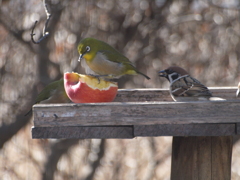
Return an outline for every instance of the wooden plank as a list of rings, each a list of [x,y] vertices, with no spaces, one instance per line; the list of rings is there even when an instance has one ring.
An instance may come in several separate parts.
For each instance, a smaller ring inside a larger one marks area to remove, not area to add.
[[[107,138],[112,139],[110,138],[119,139],[117,138],[126,139],[133,138],[133,127],[131,126],[116,126],[114,127],[33,127],[32,130],[32,138],[35,139],[55,138],[56,139],[70,139],[74,138],[85,139],[95,139],[95,138],[99,139],[103,139]]]
[[[143,88],[145,89],[120,89],[119,88],[118,93],[114,101],[115,102],[135,102],[154,101],[173,101],[171,97],[170,98],[169,90],[167,89],[147,88]],[[234,100],[236,99],[236,95],[237,87],[209,87],[210,91],[212,92],[213,96],[218,97],[225,98],[228,100]]]
[[[212,178],[211,174],[212,168],[211,170],[212,165],[214,166],[210,160],[213,152],[211,150],[211,138],[207,137],[200,137],[194,138],[195,142],[193,143],[197,146],[192,146],[194,155],[191,159],[194,163],[193,169],[194,177],[199,177],[198,180],[207,180]],[[184,152],[186,153],[185,156],[189,156],[188,152]],[[188,141],[187,143],[187,147],[189,145]],[[194,179],[196,178],[191,178]],[[191,174],[190,172],[189,174]],[[198,153],[195,153],[196,152]]]
[[[235,100],[237,99],[236,96],[237,87],[209,87],[210,91],[212,92],[213,96],[218,97],[224,98],[228,100]]]
[[[145,137],[152,136],[227,136],[236,135],[235,125],[234,123],[232,124],[170,124],[150,125],[135,125],[134,128],[134,136],[141,136]]]
[[[136,102],[153,101],[173,101],[169,93],[169,90],[167,89],[149,89],[143,88],[145,89],[120,89],[119,88],[118,93],[114,101],[115,102]]]
[[[143,137],[162,136],[228,136],[236,134],[235,129],[235,124],[185,124],[181,125],[171,124],[172,125],[166,124],[161,125],[153,125],[119,126],[107,126],[101,127],[103,126],[95,127],[90,126],[86,127],[84,126],[76,127],[78,126],[72,127],[34,127],[32,132],[33,138],[76,138],[125,138]]]
[[[171,179],[172,180],[231,180],[231,164],[232,142],[232,136],[223,136],[221,137],[173,137],[172,154]]]
[[[240,123],[236,123],[236,134],[239,135],[240,135]]]
[[[104,103],[71,104],[44,104],[34,105],[33,112],[34,110],[34,126],[42,127],[65,126],[104,126],[111,125],[115,126],[120,125],[142,125],[165,124],[180,124],[213,123],[240,123],[240,113],[239,109],[240,105],[240,101],[218,101],[212,102],[207,101],[203,102],[128,102],[120,103],[120,102]]]
[[[212,142],[211,146],[212,156],[212,180],[230,180],[231,178],[231,164],[232,152],[233,138],[228,136],[224,137],[211,137]]]
[[[173,137],[172,146],[172,155],[171,176],[171,180],[195,180],[193,179],[200,180],[211,180],[211,137]],[[202,173],[199,175],[198,171]],[[205,178],[201,178],[202,175]],[[205,166],[206,168],[203,167]]]

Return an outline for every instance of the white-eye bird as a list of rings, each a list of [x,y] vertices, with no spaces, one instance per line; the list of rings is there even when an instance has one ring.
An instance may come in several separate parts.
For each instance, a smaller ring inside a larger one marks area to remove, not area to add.
[[[148,76],[138,71],[135,67],[129,60],[129,59],[108,44],[102,41],[92,38],[84,38],[86,39],[81,40],[79,44],[78,45],[78,51],[80,55],[78,61],[79,61],[84,58],[87,66],[89,66],[84,68],[89,68],[99,77],[105,77],[109,79],[112,79],[119,78],[124,75],[128,74],[129,75],[133,75],[140,74],[145,77],[145,78],[150,79]],[[86,71],[87,73],[90,71]]]
[[[55,81],[47,85],[38,95],[36,99],[34,104],[43,104],[60,103],[67,103],[71,102],[67,95],[65,91],[64,84],[64,83],[63,79],[59,79],[61,80]],[[32,109],[26,113],[25,116],[26,116],[32,112]]]

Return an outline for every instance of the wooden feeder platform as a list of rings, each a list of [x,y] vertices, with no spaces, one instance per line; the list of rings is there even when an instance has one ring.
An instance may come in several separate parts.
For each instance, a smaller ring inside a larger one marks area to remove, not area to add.
[[[83,139],[102,139],[115,138],[122,139],[138,137],[169,136],[173,136],[172,151],[171,180],[231,180],[232,135],[240,135],[240,100],[236,99],[236,92],[237,88],[226,87],[209,88],[214,96],[227,99],[224,101],[173,102],[167,89],[123,89],[118,91],[118,94],[114,102],[108,103],[64,104],[44,104],[34,105],[33,109],[34,115],[34,126],[32,129],[32,137],[41,139],[45,138],[64,139],[76,138]]]

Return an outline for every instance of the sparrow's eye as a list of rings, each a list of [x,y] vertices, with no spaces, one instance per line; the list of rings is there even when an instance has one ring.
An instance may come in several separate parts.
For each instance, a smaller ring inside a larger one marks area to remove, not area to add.
[[[86,52],[89,52],[90,51],[90,47],[88,46],[86,46]]]
[[[179,75],[174,73],[171,77],[172,77],[173,80],[177,79],[179,76]]]
[[[167,73],[169,74],[173,74],[175,72],[173,70],[169,69]]]

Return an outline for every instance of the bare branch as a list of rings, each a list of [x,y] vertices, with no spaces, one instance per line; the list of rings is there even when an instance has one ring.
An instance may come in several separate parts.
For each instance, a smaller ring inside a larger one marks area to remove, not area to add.
[[[84,179],[87,180],[91,180],[93,179],[97,169],[98,168],[100,167],[100,162],[103,157],[104,157],[105,149],[106,140],[104,139],[102,139],[100,144],[99,147],[100,149],[98,153],[98,157],[96,161],[91,165],[92,167],[92,172]]]
[[[33,116],[24,117],[23,112],[21,112],[17,114],[14,122],[10,124],[4,124],[1,126],[0,127],[0,149],[2,149],[5,143],[9,140],[22,128],[28,124],[32,117]],[[36,92],[36,84],[33,88],[32,92]],[[33,100],[34,93],[32,93],[32,98]],[[29,105],[28,105],[26,106],[31,106]],[[32,102],[31,103],[32,105]]]
[[[44,28],[43,29],[43,34],[41,38],[37,41],[34,40],[34,34],[35,36],[34,30],[38,22],[39,21],[35,21],[35,22],[30,35],[31,35],[31,39],[34,44],[38,44],[43,40],[49,36],[49,32],[46,32],[46,30],[48,26],[48,24],[52,15],[49,13],[49,10],[47,5],[45,1],[45,0],[43,1],[45,10],[47,17]]]
[[[225,5],[219,5],[212,2],[214,1],[210,0],[208,1],[210,6],[222,9],[236,10],[239,11],[240,9],[240,7],[238,6],[225,6],[227,5],[223,6]]]
[[[51,153],[48,158],[48,160],[45,165],[45,169],[42,175],[42,179],[45,180],[50,180],[54,179],[54,172],[55,172],[57,168],[57,164],[60,158],[66,153],[67,153],[70,148],[78,144],[79,143],[79,139],[63,139],[65,140],[60,140],[60,141],[55,143],[51,148]]]
[[[24,30],[19,30],[13,29],[13,27],[8,23],[6,23],[10,21],[2,14],[0,14],[0,23],[6,30],[7,31],[20,42],[26,45],[30,50],[30,51],[34,53],[35,52],[30,43],[30,42],[23,41],[25,40],[22,37],[22,36],[24,32]],[[3,20],[4,19],[6,20]]]

